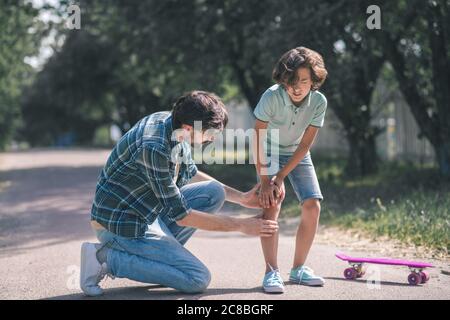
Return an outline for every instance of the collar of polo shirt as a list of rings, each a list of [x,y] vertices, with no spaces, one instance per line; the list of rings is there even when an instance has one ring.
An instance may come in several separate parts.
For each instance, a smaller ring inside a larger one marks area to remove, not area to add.
[[[310,105],[312,92],[311,89],[307,96],[303,99],[302,103],[298,106],[295,105],[291,100],[286,90],[282,85],[281,87],[282,97],[283,99],[284,105],[288,106],[292,106],[295,108],[302,108],[309,107]]]

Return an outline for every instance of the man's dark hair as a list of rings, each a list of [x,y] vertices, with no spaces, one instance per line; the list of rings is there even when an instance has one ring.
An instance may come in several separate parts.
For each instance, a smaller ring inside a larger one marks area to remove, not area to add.
[[[226,126],[228,122],[228,115],[224,105],[220,98],[215,94],[203,91],[192,91],[187,93],[186,93],[177,99],[173,106],[172,115],[172,122],[174,130],[181,128],[182,124],[194,126],[194,121],[201,121],[202,125],[202,130],[215,129],[223,130]]]

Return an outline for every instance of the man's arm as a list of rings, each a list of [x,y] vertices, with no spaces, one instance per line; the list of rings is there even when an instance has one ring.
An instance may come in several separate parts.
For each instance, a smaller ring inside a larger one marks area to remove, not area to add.
[[[187,226],[199,229],[211,231],[237,231],[251,236],[268,237],[272,236],[278,229],[278,222],[270,220],[264,220],[260,217],[240,218],[236,218],[227,216],[213,215],[195,210],[191,210],[189,214],[182,219],[177,221],[177,224],[181,226]],[[239,191],[220,182],[204,172],[198,171],[191,182],[213,181],[212,180],[219,182],[224,188],[226,195],[226,200],[250,207],[259,208],[259,202],[256,193],[258,185],[248,192],[244,193]]]
[[[136,163],[145,175],[152,190],[161,202],[169,209],[167,216],[181,226],[187,226],[200,229],[212,231],[239,231],[248,235],[261,236],[270,236],[278,229],[278,225],[276,221],[263,220],[255,217],[239,219],[231,217],[211,215],[200,211],[194,210],[188,206],[187,202],[174,182],[169,172],[169,166],[167,157],[160,151],[153,149],[143,149],[136,158]]]
[[[238,231],[251,236],[270,237],[278,230],[278,224],[276,221],[268,220],[264,220],[259,217],[243,218],[236,218],[227,216],[213,215],[195,210],[191,210],[189,214],[183,218],[177,221],[177,224],[181,226],[186,226],[209,231]]]
[[[197,170],[197,173],[192,180],[192,182],[196,182],[209,181],[213,180],[219,182],[223,186],[225,193],[226,197],[226,201],[232,202],[241,205],[245,207],[254,208],[260,208],[259,202],[257,198],[256,192],[258,189],[259,185],[257,185],[248,192],[242,192],[222,183],[216,179],[205,173]]]
[[[175,221],[180,219],[187,215],[191,210],[187,202],[170,175],[168,156],[162,151],[154,148],[150,149],[143,148],[137,155],[135,163],[142,172],[154,194],[167,210],[167,214],[170,220]]]

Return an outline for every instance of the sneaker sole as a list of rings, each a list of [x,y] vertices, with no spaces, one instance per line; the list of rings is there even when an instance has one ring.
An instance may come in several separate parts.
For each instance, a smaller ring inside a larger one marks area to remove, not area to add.
[[[289,281],[293,283],[308,286],[322,286],[326,283],[320,280],[313,281],[309,282],[305,282],[303,281],[299,283],[298,280],[290,278]]]
[[[284,288],[276,287],[263,287],[264,292],[269,293],[284,293]]]

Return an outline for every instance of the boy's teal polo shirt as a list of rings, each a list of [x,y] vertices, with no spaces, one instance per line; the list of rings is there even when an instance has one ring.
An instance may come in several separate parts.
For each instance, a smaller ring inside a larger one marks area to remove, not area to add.
[[[267,143],[270,143],[272,150],[277,144],[274,138],[271,139],[271,129],[279,129],[279,155],[292,155],[297,148],[302,138],[305,131],[308,126],[322,127],[327,107],[327,100],[325,96],[318,91],[311,91],[303,101],[300,106],[295,106],[292,102],[283,86],[276,84],[265,91],[254,111],[255,118],[268,123],[268,136]]]

